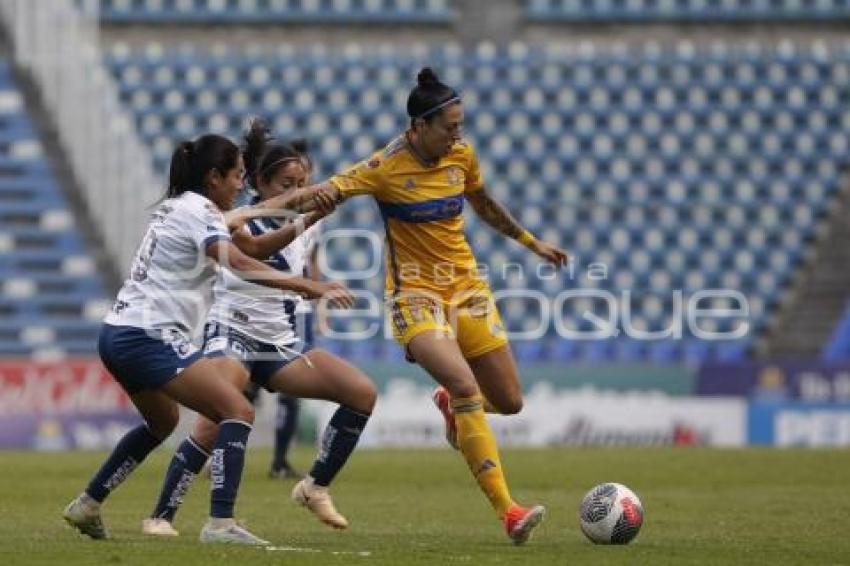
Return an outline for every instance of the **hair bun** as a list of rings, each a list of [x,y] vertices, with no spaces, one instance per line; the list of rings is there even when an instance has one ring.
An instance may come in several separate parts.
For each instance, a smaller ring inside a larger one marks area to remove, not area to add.
[[[420,70],[417,76],[417,82],[419,87],[432,87],[441,84],[434,70],[430,67],[425,67]]]
[[[290,144],[294,150],[300,154],[305,154],[309,152],[309,143],[307,139],[303,138],[298,138],[291,141]]]

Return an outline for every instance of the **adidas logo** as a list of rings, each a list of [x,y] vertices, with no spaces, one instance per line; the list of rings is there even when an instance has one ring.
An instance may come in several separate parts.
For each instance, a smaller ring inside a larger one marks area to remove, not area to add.
[[[489,458],[484,461],[480,467],[475,473],[476,477],[490,469],[497,468],[496,464]]]

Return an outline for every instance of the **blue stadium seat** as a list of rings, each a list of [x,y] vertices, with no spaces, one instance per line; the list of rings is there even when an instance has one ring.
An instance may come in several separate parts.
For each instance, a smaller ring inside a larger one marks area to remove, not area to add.
[[[271,22],[286,23],[328,23],[332,22],[355,23],[447,23],[455,17],[448,0],[363,0],[359,1],[343,0],[100,0],[99,14],[102,21],[111,23],[134,24],[183,23],[225,23],[258,24]]]
[[[698,22],[711,21],[718,22],[763,21],[828,21],[850,17],[850,7],[842,0],[821,0],[817,2],[802,2],[798,0],[729,0],[722,3],[691,0],[669,0],[665,1],[643,0],[612,0],[604,2],[589,0],[526,0],[526,17],[533,22],[563,21],[568,22],[676,22],[685,21]]]
[[[96,274],[82,238],[74,225],[73,217],[45,159],[6,61],[0,59],[0,283],[0,356],[38,356],[46,352],[52,355],[93,355],[101,321],[109,304],[100,277]]]
[[[846,67],[850,62],[850,49],[793,46],[770,49],[719,44],[706,49],[684,42],[673,48],[566,50],[556,45],[541,46],[518,43],[504,48],[486,44],[467,51],[451,44],[417,49],[417,59],[430,60],[461,85],[468,111],[468,136],[475,142],[490,190],[530,228],[568,248],[575,257],[576,272],[548,277],[503,278],[498,270],[513,262],[532,274],[538,262],[471,215],[467,231],[495,289],[527,287],[551,298],[566,290],[606,291],[618,300],[626,290],[635,296],[635,318],[650,331],[668,327],[673,292],[691,294],[703,288],[727,287],[741,291],[750,301],[753,328],[763,333],[840,185],[840,172],[849,155]],[[107,62],[145,139],[152,145],[157,167],[164,172],[174,140],[211,128],[236,138],[248,114],[273,115],[279,136],[312,138],[318,179],[366,156],[406,126],[403,108],[414,66],[409,52],[351,49],[336,54],[323,50],[286,46],[272,54],[256,46],[210,53],[158,48],[135,50],[117,46]],[[736,359],[749,353],[747,340],[706,346],[687,332],[683,340],[640,342],[623,337],[602,342],[568,341],[556,335],[554,322],[544,340],[526,346],[516,341],[517,356],[528,362],[539,356],[555,360],[650,360],[664,362]],[[370,202],[354,199],[328,220],[330,226],[382,226]],[[336,269],[353,269],[370,261],[353,242],[331,246],[329,260]],[[503,317],[509,329],[524,330],[535,321],[530,306],[504,307]],[[353,356],[395,357],[387,347],[362,344],[338,346]],[[565,306],[564,316],[573,328],[592,329],[575,300]],[[610,2],[638,17],[637,6],[654,10],[660,2]],[[380,293],[381,278],[354,284]],[[594,264],[608,267],[606,275],[596,278],[586,271]],[[560,2],[589,11],[593,2]],[[21,214],[35,213],[36,205],[17,204]],[[671,0],[665,9],[688,6],[686,0]],[[536,8],[558,4],[544,0]]]

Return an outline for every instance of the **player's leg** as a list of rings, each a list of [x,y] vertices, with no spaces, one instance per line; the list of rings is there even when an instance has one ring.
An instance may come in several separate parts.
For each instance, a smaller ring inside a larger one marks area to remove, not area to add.
[[[179,534],[172,525],[176,514],[195,477],[199,474],[210,455],[219,432],[218,425],[202,415],[198,415],[190,435],[178,447],[167,469],[159,497],[151,516],[143,520],[142,529],[143,534],[162,536],[175,536]],[[243,390],[248,381],[248,370],[237,360],[227,357],[216,357],[209,359],[218,375],[226,376],[237,390]]]
[[[290,478],[303,479],[304,475],[293,467],[289,461],[288,454],[297,429],[300,413],[300,401],[298,397],[279,393],[275,427],[275,432],[273,450],[273,456],[269,472],[269,478]],[[296,321],[296,327],[303,329],[302,336],[305,351],[312,349],[314,345],[313,312],[298,313]]]
[[[320,450],[307,476],[294,487],[292,494],[293,499],[310,510],[323,522],[335,528],[346,528],[349,522],[335,509],[328,490],[331,483],[348,460],[355,447],[373,409],[377,394],[375,386],[363,372],[340,358],[322,350],[315,350],[306,355],[309,361],[302,357],[278,369],[268,380],[265,387],[294,397],[319,399],[336,402],[340,405],[331,418],[323,434]]]
[[[517,366],[510,348],[502,320],[489,288],[483,287],[476,290],[475,294],[463,301],[453,314],[458,342],[464,355],[468,362],[486,400],[485,411],[503,414],[516,414],[523,408],[522,390]]]
[[[252,426],[254,415],[253,407],[245,398],[240,389],[232,385],[236,377],[221,372],[221,367],[212,360],[203,358],[192,365],[163,387],[164,392],[180,403],[197,412],[219,425],[219,431],[211,453],[211,499],[210,518],[201,533],[201,542],[219,542],[249,544],[266,544],[265,540],[259,539],[237,524],[233,519],[235,502],[243,470],[246,445]]]
[[[279,393],[275,427],[273,457],[269,472],[269,476],[273,478],[291,478],[302,479],[303,475],[293,467],[288,458],[289,450],[296,432],[300,413],[300,403],[299,398]]]
[[[175,375],[184,364],[190,364],[201,355],[191,348],[179,348],[159,336],[139,328],[103,325],[98,342],[99,354],[104,365],[128,394],[146,422],[129,431],[120,441],[92,479],[85,491],[66,507],[63,516],[72,525],[92,538],[106,538],[107,534],[100,520],[100,505],[113,489],[118,487],[161,441],[168,436],[176,425],[179,417],[176,404],[158,389]]]
[[[513,414],[522,408],[522,396],[519,375],[509,347],[504,327],[488,287],[482,287],[475,290],[471,296],[458,300],[449,315],[459,345],[472,370],[484,398],[484,411],[490,413]],[[452,415],[449,392],[439,385],[433,394],[434,403],[442,413],[446,427],[446,440],[456,449],[454,420]]]
[[[119,442],[91,480],[84,492],[68,505],[63,514],[66,521],[83,533],[95,539],[107,538],[108,535],[100,516],[100,507],[109,494],[120,485],[147,456],[153,450],[170,434],[177,425],[179,414],[176,403],[158,390],[145,390],[129,395],[146,422],[130,430]]]
[[[488,412],[492,412],[507,415],[520,413],[523,405],[522,389],[516,363],[509,345],[505,344],[485,353],[468,359],[469,364],[481,389],[483,394],[488,401]]]
[[[502,468],[495,439],[487,421],[483,407],[483,399],[472,372],[455,340],[447,339],[432,332],[425,332],[414,337],[408,345],[408,349],[416,361],[449,392],[457,431],[457,444],[477,482],[502,521],[510,538],[518,545],[527,541],[532,531],[542,520],[545,510],[542,506],[527,508],[516,504],[511,497]]]

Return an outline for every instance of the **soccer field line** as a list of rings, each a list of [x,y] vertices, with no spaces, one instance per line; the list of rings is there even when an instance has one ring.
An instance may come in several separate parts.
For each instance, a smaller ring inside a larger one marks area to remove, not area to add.
[[[348,555],[366,557],[372,556],[372,551],[326,551],[319,549],[302,547],[282,546],[266,546],[265,549],[272,552],[287,552],[310,553],[325,553],[333,555]]]

